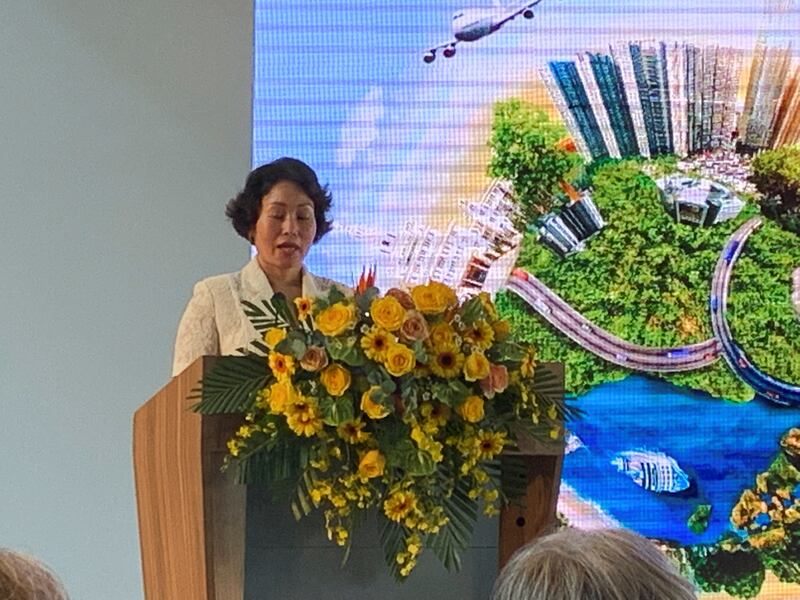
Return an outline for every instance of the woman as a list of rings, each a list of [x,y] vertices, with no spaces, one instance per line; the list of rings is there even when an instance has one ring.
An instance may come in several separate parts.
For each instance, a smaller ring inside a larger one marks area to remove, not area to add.
[[[313,275],[304,268],[303,261],[310,247],[332,229],[327,214],[331,206],[331,197],[326,188],[320,185],[314,171],[300,160],[284,157],[256,169],[248,175],[243,191],[228,203],[226,213],[238,233],[256,247],[257,255],[239,272],[209,277],[196,284],[191,298],[178,327],[173,364],[173,376],[179,373],[201,355],[231,355],[259,337],[243,310],[242,301],[258,302],[271,298],[274,293],[281,292],[290,302],[299,296],[312,297],[324,294],[335,284],[346,293],[352,293],[333,281]]]

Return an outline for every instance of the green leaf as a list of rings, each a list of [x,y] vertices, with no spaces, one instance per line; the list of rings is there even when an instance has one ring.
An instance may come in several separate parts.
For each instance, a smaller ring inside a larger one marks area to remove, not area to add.
[[[496,478],[499,474],[500,487],[503,494],[508,501],[518,503],[521,498],[526,495],[528,484],[528,467],[525,457],[521,455],[507,454],[502,454],[499,461],[494,461],[494,465],[487,465],[487,471],[491,473],[494,471]]]
[[[366,362],[366,357],[356,343],[357,339],[354,335],[344,337],[326,338],[325,345],[332,359],[342,362],[350,366],[363,366]]]
[[[340,302],[346,298],[345,294],[335,286],[332,286],[329,291],[327,297],[328,305],[331,305]]]
[[[443,507],[445,515],[449,518],[449,523],[440,529],[439,533],[428,538],[429,546],[439,558],[445,567],[451,571],[459,571],[461,566],[461,555],[469,545],[477,518],[477,503],[468,497],[469,485],[468,478],[456,478],[453,493],[448,497],[443,498]],[[446,479],[451,479],[447,475],[443,474]]]
[[[522,361],[525,357],[527,350],[522,346],[514,342],[497,342],[492,347],[488,353],[488,358],[493,361],[512,362],[516,363]]]
[[[477,296],[475,296],[465,301],[461,308],[460,315],[465,324],[470,325],[481,319],[486,319],[486,314],[481,301]]]
[[[431,390],[434,397],[439,401],[451,407],[456,406],[462,402],[470,394],[470,390],[464,383],[457,379],[452,379],[445,382],[437,382],[432,385]]]
[[[323,421],[328,425],[337,426],[346,421],[354,419],[354,406],[352,398],[346,394],[341,397],[335,398],[328,396],[324,396],[320,401],[320,407],[323,412]]]
[[[299,360],[305,355],[307,349],[306,338],[305,334],[301,331],[294,329],[289,329],[285,338],[278,343],[275,348],[278,352],[288,355],[290,355]]]
[[[385,560],[390,573],[398,582],[404,579],[400,574],[400,567],[396,560],[397,554],[405,550],[405,541],[406,531],[404,527],[397,523],[382,516],[380,518],[383,522],[383,526],[380,533],[381,544],[384,550]]]
[[[358,307],[361,313],[367,313],[369,312],[372,301],[379,296],[379,290],[375,287],[370,287],[362,294],[357,295],[355,299]]]
[[[264,357],[250,354],[243,356],[226,356],[218,357],[212,369],[204,376],[199,387],[195,388],[188,397],[192,399],[201,398],[199,402],[192,406],[192,410],[205,414],[231,413],[242,412],[251,407],[256,392],[266,386],[272,378],[268,371]]]
[[[244,312],[257,331],[262,334],[269,329],[275,327],[284,327],[290,323],[281,316],[279,312],[266,300],[262,301],[262,306],[243,300],[242,303]]]

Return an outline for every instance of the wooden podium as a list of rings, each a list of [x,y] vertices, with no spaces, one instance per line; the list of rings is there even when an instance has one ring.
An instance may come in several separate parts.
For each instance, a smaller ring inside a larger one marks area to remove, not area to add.
[[[201,357],[175,378],[135,412],[133,428],[133,454],[145,600],[259,600],[266,598],[304,597],[264,589],[264,578],[297,591],[301,582],[309,586],[308,576],[296,585],[286,578],[303,577],[297,564],[304,564],[327,598],[394,597],[381,589],[394,583],[380,579],[386,570],[376,534],[368,541],[373,545],[355,549],[347,570],[340,578],[339,585],[352,587],[338,596],[334,590],[338,567],[332,569],[330,583],[325,566],[338,560],[343,550],[319,537],[320,523],[293,523],[287,507],[268,507],[263,493],[235,483],[229,474],[220,472],[227,442],[242,420],[239,415],[201,415],[188,410],[193,402],[186,398],[213,364],[214,357]],[[528,488],[521,505],[504,508],[499,520],[499,529],[489,521],[478,524],[487,540],[477,546],[471,570],[480,569],[483,575],[471,574],[480,590],[471,597],[485,597],[497,572],[519,546],[548,530],[554,523],[563,456],[563,447],[523,448],[528,468]],[[438,573],[434,554],[428,550],[421,559],[432,559],[431,565],[420,564],[407,582],[396,587],[405,591],[397,597],[417,597],[430,577],[429,590],[442,599],[442,577],[458,578],[459,574]],[[563,367],[551,363],[546,367],[556,371],[563,381]],[[470,582],[455,597],[469,597]],[[371,568],[381,572],[366,582]],[[260,577],[262,562],[270,577]],[[333,557],[321,561],[316,555]],[[315,538],[306,544],[304,537]]]

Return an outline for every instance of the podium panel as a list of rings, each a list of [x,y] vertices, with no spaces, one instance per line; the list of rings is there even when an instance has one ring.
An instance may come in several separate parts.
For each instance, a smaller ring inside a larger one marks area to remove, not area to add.
[[[471,546],[462,556],[461,572],[448,572],[430,548],[424,550],[415,569],[403,584],[399,584],[389,575],[384,556],[376,513],[371,513],[355,532],[348,562],[340,567],[345,551],[326,538],[323,515],[314,513],[296,522],[287,503],[274,504],[263,488],[249,485],[247,495],[247,514],[244,580],[244,600],[305,600],[311,598],[324,598],[328,600],[399,600],[432,598],[435,593],[436,600],[487,600],[498,571],[498,518],[480,517],[476,525]]]

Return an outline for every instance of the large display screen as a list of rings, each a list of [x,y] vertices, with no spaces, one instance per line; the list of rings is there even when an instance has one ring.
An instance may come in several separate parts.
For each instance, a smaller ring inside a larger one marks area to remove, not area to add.
[[[350,284],[364,267],[376,267],[379,287],[408,286],[435,279],[457,287],[462,296],[489,290],[517,334],[535,344],[541,359],[565,363],[567,391],[585,415],[570,425],[559,506],[563,521],[583,527],[621,524],[660,542],[704,591],[702,598],[800,598],[800,148],[800,65],[797,60],[798,8],[792,0],[573,0],[501,1],[256,0],[253,123],[253,166],[291,155],[310,163],[334,195],[334,229],[313,248],[306,262],[311,271]]]

